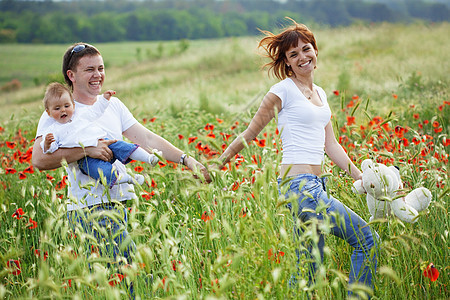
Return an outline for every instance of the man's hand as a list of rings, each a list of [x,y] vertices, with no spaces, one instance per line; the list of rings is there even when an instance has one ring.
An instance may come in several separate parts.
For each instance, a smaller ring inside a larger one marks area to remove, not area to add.
[[[111,161],[113,157],[113,155],[112,151],[108,146],[118,141],[116,140],[105,140],[101,139],[100,141],[99,139],[97,146],[95,147],[87,147],[85,148],[86,156],[88,156],[92,158],[95,158],[100,159],[104,161]]]

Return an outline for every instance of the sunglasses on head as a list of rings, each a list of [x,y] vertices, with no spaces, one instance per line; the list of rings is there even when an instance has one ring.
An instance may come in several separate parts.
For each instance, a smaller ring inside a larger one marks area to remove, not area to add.
[[[70,61],[74,53],[78,53],[82,51],[83,50],[89,46],[85,44],[80,44],[76,46],[71,50],[71,51],[70,55],[69,60]]]

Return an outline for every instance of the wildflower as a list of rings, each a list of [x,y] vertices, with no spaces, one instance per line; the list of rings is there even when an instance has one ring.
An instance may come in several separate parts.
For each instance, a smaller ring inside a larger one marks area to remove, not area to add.
[[[17,171],[13,168],[7,168],[9,167],[5,168],[5,173],[8,174],[15,174]]]
[[[47,180],[52,181],[54,180],[54,177],[50,176],[52,175],[46,174],[46,176]]]
[[[154,121],[155,123],[156,117],[152,117],[154,118],[149,119],[149,122],[153,123]]]
[[[434,121],[432,125],[435,129],[436,128],[440,126],[439,122],[435,121]]]
[[[11,149],[14,149],[16,145],[16,142],[14,142],[6,141],[6,146]]]
[[[32,165],[31,165],[22,171],[24,172],[22,173],[27,173],[32,174],[34,173],[34,169]]]
[[[405,128],[404,128],[400,126],[396,126],[394,130],[395,134],[398,138],[403,138],[405,131],[406,131]]]
[[[419,119],[419,114],[418,113],[414,113],[413,116],[414,119]]]
[[[157,185],[156,181],[152,178],[151,182],[151,186],[152,188],[156,188],[157,186]]]
[[[247,207],[243,208],[242,208],[239,216],[243,218],[247,216],[247,211],[248,213]]]
[[[433,282],[437,280],[439,276],[439,272],[435,267],[433,263],[430,263],[427,267],[423,272],[424,277],[428,277]]]
[[[392,95],[394,99],[398,99],[398,95],[396,94],[392,94]]]
[[[339,94],[340,94],[338,90],[334,90],[333,93],[335,96],[339,96]]]
[[[347,116],[347,125],[351,125],[355,124],[355,117],[353,116]]]
[[[139,165],[140,166],[137,166],[133,169],[137,172],[140,173],[145,169],[143,167]]]
[[[23,173],[25,172],[19,172],[19,179],[21,180],[26,179],[27,176]]]
[[[177,263],[181,265],[181,261],[172,260],[171,262],[173,271],[177,271],[177,265],[176,265]]]
[[[215,215],[215,213],[211,210],[209,214],[207,211],[204,211],[201,217],[201,219],[205,222],[207,222],[214,219]]]
[[[188,144],[190,144],[194,142],[198,137],[189,137],[188,140]]]
[[[266,144],[266,140],[264,139],[260,139],[260,140],[256,138],[255,137],[255,141],[257,145],[258,146],[263,148],[263,146],[264,148]]]
[[[15,260],[11,259],[7,262],[7,267],[12,270],[11,271],[10,273],[17,276],[18,275],[21,273],[20,261],[19,260]]]
[[[116,286],[118,284],[124,279],[125,275],[118,273],[111,275],[109,282],[108,282],[110,286]]]
[[[276,253],[273,252],[272,247],[268,252],[268,259],[277,262],[275,263],[280,263],[280,258],[286,254],[278,249]]]
[[[181,134],[178,134],[178,137],[180,140],[184,138],[185,137]]]
[[[159,161],[158,164],[160,168],[162,168],[166,166],[166,164],[161,161]]]
[[[214,125],[207,123],[204,128],[204,129],[208,131],[212,131],[214,129]]]
[[[347,105],[346,107],[348,108],[352,108],[354,106],[354,102],[352,99]]]
[[[40,258],[41,256],[41,251],[40,249],[36,249],[35,248],[34,253],[37,258]],[[48,257],[48,253],[46,250],[43,255],[44,262]]]
[[[27,228],[29,229],[33,229],[37,228],[37,222],[33,220],[30,218],[29,217],[29,221],[26,225]]]
[[[217,137],[215,135],[212,131],[208,133],[207,136],[207,137],[212,138],[213,138],[213,139]]]
[[[149,200],[155,195],[155,192],[154,191],[150,192],[144,191],[145,192],[141,195],[144,199]]]
[[[223,123],[223,120],[218,118],[216,118],[216,119],[219,124]]]
[[[359,96],[355,94],[355,95],[352,96],[352,100],[358,100],[359,98]]]
[[[13,218],[20,219],[22,218],[22,215],[24,215],[24,212],[22,208],[18,208],[12,215]]]
[[[65,176],[63,176],[62,180],[58,182],[55,188],[56,190],[60,190],[64,189],[67,185],[66,179],[68,178],[66,174]]]

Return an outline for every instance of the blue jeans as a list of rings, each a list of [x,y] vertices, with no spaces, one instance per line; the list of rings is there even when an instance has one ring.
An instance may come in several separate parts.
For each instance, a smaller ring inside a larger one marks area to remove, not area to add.
[[[106,178],[107,186],[111,188],[115,183],[119,174],[116,170],[113,170],[112,164],[117,160],[124,164],[131,162],[130,156],[140,145],[129,143],[120,140],[108,146],[113,152],[113,158],[108,162],[98,159],[92,158],[87,156],[79,160],[78,161],[78,165],[82,173],[93,178],[97,180],[101,178],[100,174],[99,169],[102,170],[103,176]]]
[[[126,207],[118,204],[106,204],[94,205],[84,209],[69,211],[67,215],[70,225],[74,231],[79,223],[83,231],[96,239],[97,245],[90,244],[88,238],[87,251],[87,256],[93,251],[98,251],[101,256],[108,256],[112,259],[112,263],[118,265],[122,263],[117,261],[118,256],[123,256],[126,260],[126,264],[131,264],[132,260],[131,253],[135,252],[136,246],[132,240],[125,248],[122,244],[128,237],[127,224],[128,217]],[[130,297],[134,299],[134,291],[132,282],[128,287]],[[107,215],[111,213],[114,219]],[[112,264],[108,263],[108,268]]]
[[[304,223],[316,218],[319,222],[325,219],[325,213],[331,226],[330,233],[342,239],[354,248],[351,258],[351,268],[349,276],[349,284],[357,281],[370,287],[373,289],[373,285],[372,278],[376,270],[377,260],[377,252],[375,247],[379,238],[377,233],[371,230],[365,221],[349,208],[336,199],[326,193],[326,178],[320,178],[312,174],[301,174],[294,177],[288,183],[289,187],[285,195],[286,199],[295,194],[297,204],[289,203],[288,206],[294,217],[294,222],[299,217],[300,223]],[[320,231],[317,245],[306,246],[307,250],[304,252],[307,257],[311,258],[313,247],[316,246],[319,250],[321,262],[323,259],[324,237]],[[313,261],[309,268],[309,280],[311,284],[314,280],[314,276],[316,271],[316,265]],[[294,236],[297,238],[309,229],[307,227],[297,228],[294,224]],[[278,180],[280,191],[283,189],[281,179]],[[300,260],[300,251],[296,250],[298,260]],[[298,204],[298,211],[293,211]],[[323,210],[316,210],[322,206]]]

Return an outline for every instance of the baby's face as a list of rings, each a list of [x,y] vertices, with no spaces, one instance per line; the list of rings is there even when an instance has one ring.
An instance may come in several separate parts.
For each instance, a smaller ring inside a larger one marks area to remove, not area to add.
[[[73,116],[74,110],[74,105],[70,96],[68,93],[64,93],[60,98],[55,98],[50,101],[48,109],[46,110],[49,116],[56,120],[58,122],[63,124],[69,122]]]

